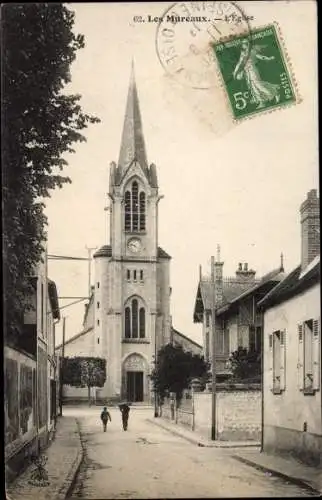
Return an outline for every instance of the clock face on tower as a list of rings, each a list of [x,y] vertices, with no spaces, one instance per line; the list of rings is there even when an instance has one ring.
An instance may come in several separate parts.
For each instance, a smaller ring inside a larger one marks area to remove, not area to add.
[[[129,240],[127,246],[129,250],[133,253],[138,253],[141,249],[142,245],[140,239],[138,238],[133,238]]]

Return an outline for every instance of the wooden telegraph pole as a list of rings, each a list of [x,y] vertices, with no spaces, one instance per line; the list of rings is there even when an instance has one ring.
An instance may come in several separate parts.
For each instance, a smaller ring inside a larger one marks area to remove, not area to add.
[[[212,292],[211,305],[211,325],[212,347],[212,416],[211,439],[216,441],[216,332],[215,309],[215,267],[214,258],[212,255],[211,260],[211,288]]]
[[[62,355],[60,361],[60,379],[59,392],[59,396],[60,416],[62,416],[63,396],[63,369],[62,371],[64,361],[65,353],[65,327],[66,319],[67,318],[63,317],[63,321],[62,342]]]

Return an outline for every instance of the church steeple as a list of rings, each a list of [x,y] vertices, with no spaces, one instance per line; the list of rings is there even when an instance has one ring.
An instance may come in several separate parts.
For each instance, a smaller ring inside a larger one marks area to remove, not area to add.
[[[144,139],[142,125],[138,94],[136,85],[133,59],[132,61],[131,74],[130,78],[127,101],[122,136],[120,152],[118,166],[123,174],[125,170],[135,158],[138,162],[143,169],[147,169],[148,166]]]

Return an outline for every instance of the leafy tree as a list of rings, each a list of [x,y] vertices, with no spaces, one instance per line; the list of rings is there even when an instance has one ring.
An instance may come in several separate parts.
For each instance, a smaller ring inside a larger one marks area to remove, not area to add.
[[[178,403],[181,399],[183,390],[189,386],[191,379],[196,378],[203,378],[207,376],[209,366],[201,356],[183,350],[182,346],[176,346],[171,344],[167,344],[160,349],[157,356],[156,366],[151,375],[155,389],[162,400],[167,392],[175,392]]]
[[[83,112],[79,102],[82,96],[63,93],[64,87],[71,81],[70,68],[78,50],[84,47],[84,35],[73,34],[74,13],[61,3],[24,3],[6,4],[1,6],[2,48],[2,105],[3,215],[4,298],[7,332],[13,339],[20,334],[23,315],[26,307],[25,297],[32,292],[29,277],[33,275],[43,255],[47,221],[44,211],[44,198],[49,197],[52,190],[72,181],[69,177],[60,174],[68,164],[63,154],[74,152],[73,144],[86,140],[81,132],[90,123],[99,122],[97,118]]]
[[[261,377],[261,354],[255,351],[250,351],[243,347],[239,347],[238,349],[231,354],[230,359],[231,367],[233,375],[233,379],[237,381],[251,381],[255,382],[260,381]]]
[[[75,387],[88,387],[88,401],[90,406],[90,391],[91,387],[103,387],[106,380],[106,359],[95,357],[73,357],[71,358],[67,357],[63,359],[62,368],[62,383],[68,385]]]

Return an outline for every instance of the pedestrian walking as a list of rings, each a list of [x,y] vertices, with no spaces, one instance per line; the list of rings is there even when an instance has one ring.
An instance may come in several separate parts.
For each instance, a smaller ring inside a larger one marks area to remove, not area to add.
[[[100,417],[103,424],[103,431],[106,432],[106,428],[108,420],[109,421],[111,421],[111,416],[107,409],[107,407],[104,407]]]
[[[123,430],[126,431],[128,427],[128,423],[130,408],[128,403],[124,402],[119,405],[119,408],[121,412],[122,416],[122,420]]]

